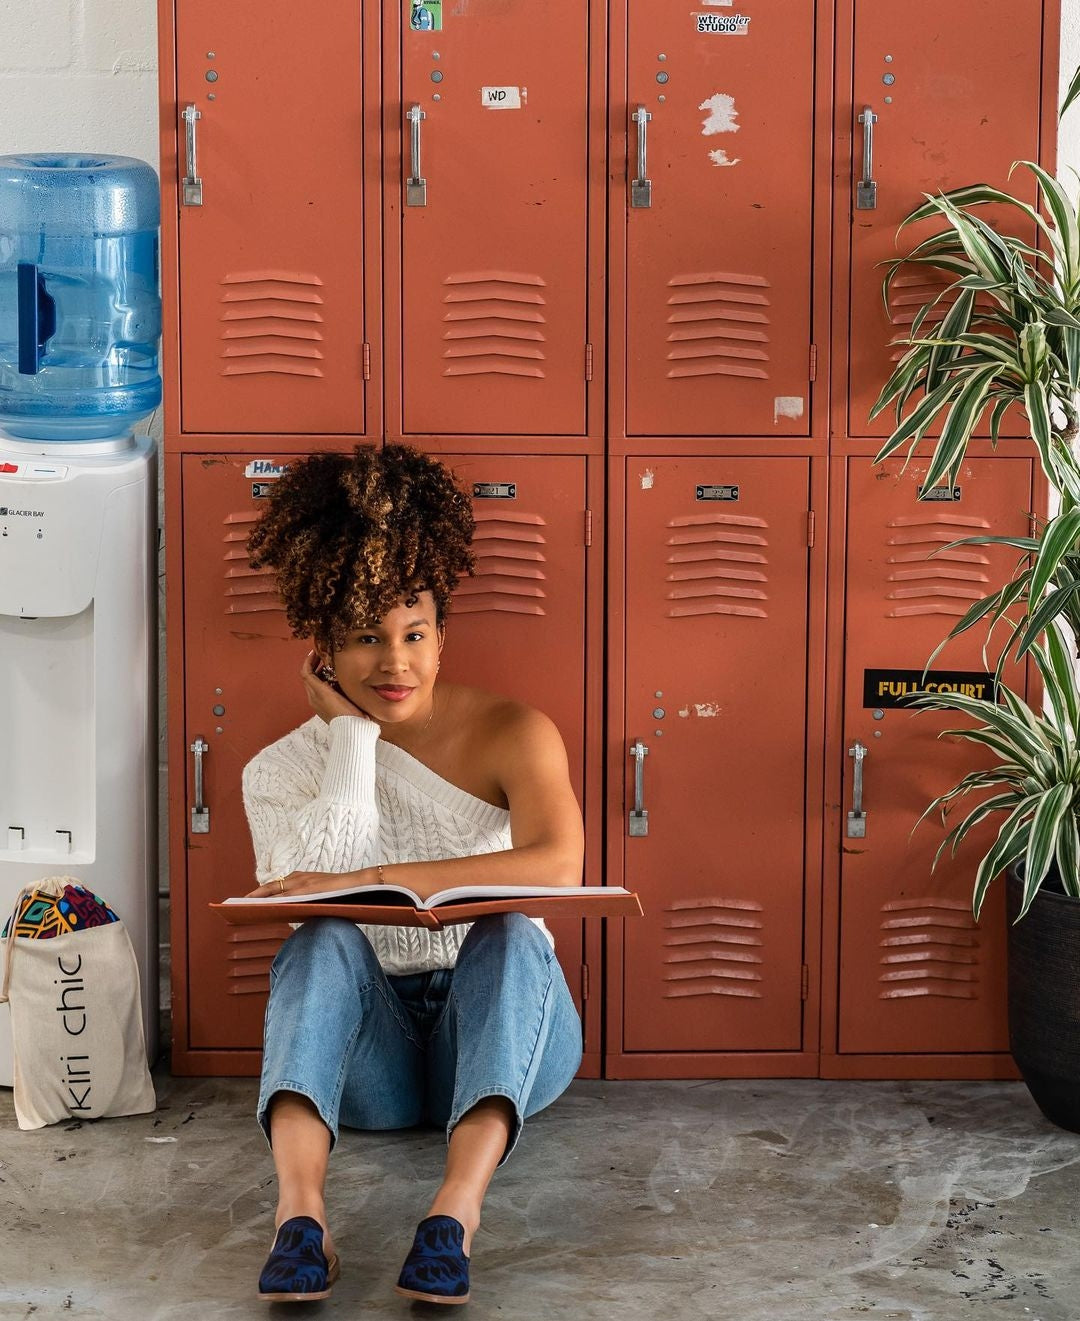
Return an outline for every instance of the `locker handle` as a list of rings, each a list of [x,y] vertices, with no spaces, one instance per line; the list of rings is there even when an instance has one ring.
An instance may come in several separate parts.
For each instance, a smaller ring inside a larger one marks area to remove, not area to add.
[[[193,104],[185,105],[182,116],[185,122],[186,156],[186,172],[183,182],[183,204],[187,206],[203,206],[203,181],[198,177],[197,162],[196,122],[201,118],[201,113]]]
[[[862,177],[858,183],[856,191],[856,209],[877,209],[877,184],[873,178],[873,126],[879,119],[870,106],[866,106],[858,117],[858,121],[863,127],[863,158]]]
[[[629,816],[629,836],[634,837],[643,837],[648,835],[648,813],[644,806],[644,759],[650,750],[639,740],[635,740],[630,749],[630,756],[635,762],[634,779],[635,777],[634,807]]]
[[[195,758],[195,804],[191,810],[191,833],[209,833],[210,829],[209,809],[204,805],[204,786],[203,755],[209,750],[209,745],[200,735],[189,747]]]
[[[635,208],[651,208],[652,192],[651,180],[647,178],[647,124],[653,116],[640,105],[631,117],[637,126],[637,176],[632,180],[631,193],[631,206]]]
[[[848,751],[848,755],[854,759],[853,790],[853,799],[852,808],[847,815],[847,838],[866,838],[866,813],[862,808],[863,794],[863,762],[868,753],[869,749],[857,740]]]
[[[426,206],[427,198],[426,181],[421,174],[421,122],[427,117],[418,105],[412,105],[406,114],[410,123],[411,163],[411,173],[406,180],[406,206]]]

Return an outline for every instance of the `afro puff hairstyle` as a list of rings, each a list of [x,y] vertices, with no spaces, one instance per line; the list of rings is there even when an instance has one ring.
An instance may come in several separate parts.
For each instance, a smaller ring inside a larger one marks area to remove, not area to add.
[[[388,445],[379,452],[359,447],[350,454],[319,453],[291,464],[274,485],[267,505],[246,542],[253,569],[268,566],[276,571],[277,583],[294,637],[310,636],[338,650],[355,627],[380,621],[403,598],[411,605],[422,590],[433,592],[439,625],[443,622],[459,577],[475,573],[475,560],[470,548],[475,525],[470,500],[446,467],[436,459],[406,445]]]

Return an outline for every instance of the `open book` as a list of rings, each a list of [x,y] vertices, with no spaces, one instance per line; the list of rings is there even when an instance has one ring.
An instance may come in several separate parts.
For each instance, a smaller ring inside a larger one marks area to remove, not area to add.
[[[621,887],[579,886],[526,886],[470,885],[441,890],[426,900],[407,887],[388,883],[314,892],[299,896],[281,893],[231,898],[210,906],[221,911],[227,921],[234,924],[300,921],[316,917],[343,917],[370,924],[411,925],[437,929],[442,926],[470,921],[489,913],[516,911],[535,917],[570,915],[597,916],[642,915],[638,896]]]

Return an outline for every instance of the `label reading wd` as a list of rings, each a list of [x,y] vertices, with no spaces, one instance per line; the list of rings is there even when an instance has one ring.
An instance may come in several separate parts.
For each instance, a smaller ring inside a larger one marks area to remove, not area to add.
[[[961,498],[961,486],[937,486],[930,488],[920,485],[917,489],[917,498],[923,501],[940,501],[959,502]]]
[[[747,35],[750,17],[739,14],[731,15],[723,15],[696,13],[696,32],[724,35]]]
[[[944,671],[930,671],[924,678],[921,670],[882,669],[866,669],[864,673],[864,688],[863,707],[868,708],[909,708],[912,697],[918,694],[956,693],[988,701],[993,699],[993,675],[986,672]]]
[[[738,485],[696,485],[696,500],[701,501],[738,501],[740,497],[740,489]]]
[[[516,499],[516,483],[473,483],[473,499]]]

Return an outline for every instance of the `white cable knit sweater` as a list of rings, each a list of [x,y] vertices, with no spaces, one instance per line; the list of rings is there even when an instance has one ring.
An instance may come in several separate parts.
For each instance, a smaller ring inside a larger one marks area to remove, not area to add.
[[[421,862],[494,852],[511,848],[510,812],[486,802],[449,783],[404,750],[380,740],[378,723],[358,716],[337,716],[328,723],[316,716],[258,753],[243,770],[243,797],[254,846],[258,884],[297,870],[342,873],[381,863]],[[453,967],[469,924],[460,924],[435,933],[422,928],[358,924],[371,941],[385,972],[395,975]],[[533,919],[554,947],[554,939],[541,919]]]

